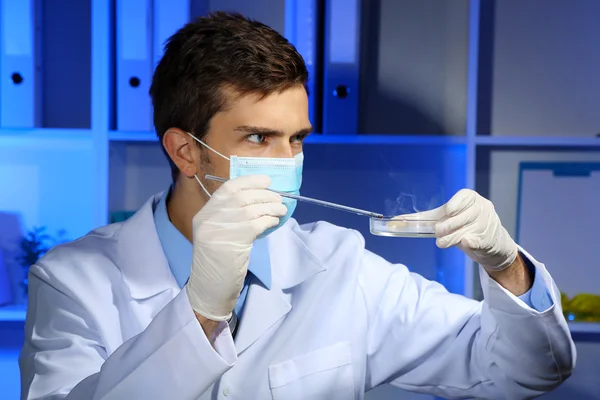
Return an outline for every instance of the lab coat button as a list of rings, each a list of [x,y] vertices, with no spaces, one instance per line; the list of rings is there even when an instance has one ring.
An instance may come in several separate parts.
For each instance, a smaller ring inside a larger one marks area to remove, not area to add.
[[[229,394],[229,390],[226,388],[222,390],[224,391],[222,392],[225,397],[227,397]]]

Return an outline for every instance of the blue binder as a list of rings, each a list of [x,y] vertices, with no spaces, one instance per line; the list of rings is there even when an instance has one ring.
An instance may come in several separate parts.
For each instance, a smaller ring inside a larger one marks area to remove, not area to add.
[[[319,111],[318,107],[321,101],[315,97],[320,94],[317,89],[317,76],[320,60],[318,58],[317,41],[318,35],[318,22],[320,18],[317,0],[286,0],[285,7],[284,36],[294,45],[305,61],[309,76],[309,80],[307,84],[309,96],[309,118],[312,123],[316,124],[318,120]]]
[[[39,45],[35,19],[40,20],[39,15],[38,0],[0,0],[0,122],[0,126],[7,128],[32,128],[39,125],[41,116],[39,85],[40,75],[37,66]]]
[[[152,9],[152,0],[116,0],[116,38],[117,86],[116,90],[117,100],[117,129],[121,131],[152,131],[152,114],[151,101],[148,93],[153,71]]]
[[[190,19],[190,0],[154,0],[154,47],[153,52],[154,62],[153,66],[156,67],[163,54],[163,47],[168,38],[185,25]]]
[[[12,303],[12,293],[10,276],[10,272],[6,263],[5,264],[2,248],[0,248],[0,306]]]
[[[358,134],[358,126],[360,45],[361,0],[326,0],[325,44],[323,92],[323,134]]]
[[[546,261],[549,269],[560,289],[570,297],[583,292],[600,294],[600,259],[597,254],[600,217],[600,163],[570,162],[551,163],[539,162],[522,162],[520,168],[516,241],[542,262]]]

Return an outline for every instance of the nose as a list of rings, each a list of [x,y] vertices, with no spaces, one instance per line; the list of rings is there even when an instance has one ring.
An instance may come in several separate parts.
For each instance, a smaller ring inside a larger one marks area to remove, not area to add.
[[[275,149],[275,153],[274,157],[281,158],[293,158],[295,155],[295,151],[291,144],[288,140],[281,140],[280,142],[279,140]]]

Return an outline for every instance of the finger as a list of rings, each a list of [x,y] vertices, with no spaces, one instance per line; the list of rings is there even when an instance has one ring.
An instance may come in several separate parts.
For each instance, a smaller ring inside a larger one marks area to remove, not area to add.
[[[282,204],[283,202],[281,195],[267,190],[261,189],[250,189],[240,192],[236,193],[233,195],[238,206],[243,207],[256,204],[264,204],[268,203],[275,204]]]
[[[459,243],[458,246],[462,249],[480,250],[483,246],[482,245],[482,241],[479,236],[471,235],[470,236],[466,235],[468,236],[463,237]]]
[[[473,209],[468,209],[464,212],[460,213],[457,215],[449,218],[436,224],[435,229],[435,233],[437,237],[443,237],[453,233],[463,227],[472,224],[477,218],[477,213],[470,211]]]
[[[250,222],[253,229],[255,238],[257,237],[269,229],[275,227],[279,224],[280,219],[276,217],[270,216],[263,216]]]
[[[271,184],[271,178],[266,175],[248,175],[232,179],[226,182],[220,187],[218,191],[225,192],[231,194],[237,193],[245,190],[258,189],[267,189]]]
[[[445,206],[445,210],[446,214],[450,217],[457,215],[461,213],[465,210],[473,205],[479,195],[475,191],[467,189],[462,189],[453,196],[448,202]]]
[[[462,227],[450,234],[436,238],[436,245],[440,248],[449,248],[458,245],[468,234],[471,227],[467,225]]]
[[[394,219],[411,220],[431,220],[433,221],[443,219],[445,216],[445,208],[446,207],[442,206],[431,210],[415,213],[407,214],[400,215],[393,218]]]
[[[281,204],[265,203],[267,204],[256,204],[248,206],[244,208],[245,215],[251,220],[258,219],[264,216],[270,216],[278,218],[283,216],[287,214],[288,209],[285,205]]]

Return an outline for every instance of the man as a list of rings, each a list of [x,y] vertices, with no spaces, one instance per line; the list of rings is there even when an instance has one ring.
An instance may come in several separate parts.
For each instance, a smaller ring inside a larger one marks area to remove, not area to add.
[[[266,189],[298,192],[302,168],[302,141],[311,130],[306,89],[307,72],[301,57],[285,39],[268,27],[234,14],[218,13],[188,24],[171,38],[155,73],[151,89],[155,126],[173,172],[173,186],[166,193],[152,197],[129,221],[101,228],[78,240],[54,249],[31,268],[26,340],[20,361],[24,399],[361,399],[365,391],[387,382],[404,389],[451,398],[467,397],[521,399],[534,397],[559,385],[572,371],[576,354],[559,302],[559,293],[545,267],[516,245],[502,226],[491,203],[471,191],[461,191],[434,213],[441,217],[436,229],[438,247],[458,246],[482,266],[481,280],[486,298],[482,303],[449,293],[441,286],[409,272],[404,265],[392,265],[366,249],[359,233],[322,222],[302,227],[290,219],[295,204]],[[222,185],[205,177],[209,174],[231,180]]]

